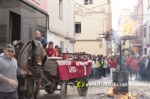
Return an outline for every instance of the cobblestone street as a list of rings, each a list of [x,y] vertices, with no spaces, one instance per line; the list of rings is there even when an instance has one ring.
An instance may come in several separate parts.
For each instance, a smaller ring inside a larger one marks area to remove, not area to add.
[[[68,91],[67,99],[101,99],[100,96],[106,92],[108,92],[108,91],[110,87],[89,87],[88,92],[88,93],[85,97],[81,97],[79,96],[77,91],[76,88],[77,87],[68,86],[68,88],[67,93]],[[130,79],[129,84],[129,92],[134,93],[136,93],[141,95],[148,96],[149,98],[150,94],[150,81],[149,83],[147,82],[131,81]],[[60,91],[56,91],[54,94],[50,95],[46,93],[44,92],[46,91],[41,90],[41,91],[40,95],[41,99],[60,99],[60,95],[59,97]],[[93,85],[91,84],[100,83],[109,84],[111,83],[111,79],[102,79],[98,80],[91,80],[90,79],[89,84]],[[148,98],[143,98],[146,99],[150,99]]]

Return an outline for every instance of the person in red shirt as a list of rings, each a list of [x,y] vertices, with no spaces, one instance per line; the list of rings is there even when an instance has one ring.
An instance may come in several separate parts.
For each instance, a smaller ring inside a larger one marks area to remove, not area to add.
[[[58,51],[59,55],[58,56],[58,57],[62,57],[65,61],[66,60],[69,58],[67,54],[59,54],[61,53],[62,53],[62,48],[59,48]]]
[[[57,50],[59,50],[59,46],[57,45],[55,45],[56,55],[57,57],[61,56],[59,55],[59,51]]]
[[[45,49],[46,51],[46,53],[48,57],[56,57],[56,51],[54,47],[52,46],[54,46],[52,41],[50,41],[48,46],[49,47]]]
[[[110,62],[109,60],[110,72],[110,78],[112,78],[112,74],[115,70],[116,66],[116,60],[111,57]]]
[[[63,55],[59,53],[63,53],[62,52],[62,48],[58,48],[58,54],[59,52],[58,56],[56,57],[62,57],[63,59]]]
[[[129,76],[131,79],[132,75],[132,67],[131,69],[132,63],[132,56],[131,58],[129,53],[127,56],[125,66],[126,64],[126,69],[129,73]]]
[[[136,57],[134,58],[133,59],[133,68],[134,74],[136,75],[136,79],[137,81],[137,77],[138,67],[138,58]]]

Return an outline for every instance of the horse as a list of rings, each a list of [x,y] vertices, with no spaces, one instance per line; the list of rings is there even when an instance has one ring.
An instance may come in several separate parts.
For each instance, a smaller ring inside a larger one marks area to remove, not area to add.
[[[18,84],[19,82],[18,91],[19,99],[39,99],[39,88],[41,76],[42,71],[42,67],[44,66],[47,56],[42,44],[41,43],[41,42],[34,40],[30,40],[25,43],[14,41],[13,44],[15,46],[16,50],[15,58],[17,59],[18,63],[18,67],[21,69],[25,70],[29,70],[33,73],[32,74],[31,76],[18,76]],[[38,62],[40,56],[41,61],[40,65]]]

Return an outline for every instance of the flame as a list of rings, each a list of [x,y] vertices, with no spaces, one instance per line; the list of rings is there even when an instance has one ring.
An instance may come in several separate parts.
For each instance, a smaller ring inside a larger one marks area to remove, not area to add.
[[[115,87],[111,87],[108,92],[105,93],[106,96],[111,97],[116,97],[118,99],[136,99],[137,98],[137,94],[135,93],[131,94],[131,93],[116,95],[114,94],[113,91]]]
[[[138,25],[137,21],[125,21],[127,22],[123,23],[123,27],[122,25],[124,32],[125,30],[125,34],[123,35],[129,35],[127,36],[134,35],[132,33],[134,30]]]
[[[129,93],[125,95],[119,95],[118,99],[136,99],[137,98],[137,94],[135,93],[131,94]]]
[[[114,87],[111,87],[108,92],[105,93],[107,97],[108,96],[113,96],[115,94],[113,93]]]

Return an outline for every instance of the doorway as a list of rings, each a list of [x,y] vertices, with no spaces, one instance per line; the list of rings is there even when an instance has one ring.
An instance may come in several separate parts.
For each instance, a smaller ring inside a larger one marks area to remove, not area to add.
[[[13,42],[15,40],[20,40],[21,38],[21,15],[18,14],[11,11],[10,12],[10,41]]]

